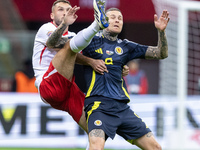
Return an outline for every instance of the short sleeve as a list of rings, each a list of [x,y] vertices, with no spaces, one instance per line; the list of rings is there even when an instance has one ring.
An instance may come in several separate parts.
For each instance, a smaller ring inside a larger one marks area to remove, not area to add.
[[[139,58],[144,59],[145,57],[146,49],[147,51],[148,46],[139,44],[137,43],[126,40],[126,44],[129,50],[129,61],[135,59]]]
[[[51,34],[53,33],[56,28],[56,27],[50,25],[52,24],[47,24],[49,23],[43,25],[43,27],[42,25],[38,31],[37,35],[36,36],[36,41],[41,43],[45,45],[46,45],[46,43]]]

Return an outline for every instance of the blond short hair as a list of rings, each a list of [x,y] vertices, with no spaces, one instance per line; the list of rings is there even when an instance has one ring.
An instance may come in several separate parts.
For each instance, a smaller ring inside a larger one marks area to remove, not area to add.
[[[67,0],[57,0],[53,3],[52,8],[52,13],[53,11],[53,10],[56,4],[61,2],[69,4],[71,6],[70,2]]]
[[[111,8],[110,8],[106,10],[106,13],[112,11],[119,11],[121,14],[121,10],[117,8],[113,8],[115,7]]]

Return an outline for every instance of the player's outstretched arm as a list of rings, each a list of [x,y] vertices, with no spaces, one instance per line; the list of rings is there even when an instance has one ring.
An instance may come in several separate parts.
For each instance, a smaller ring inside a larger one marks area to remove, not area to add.
[[[74,7],[69,9],[69,10],[66,14],[63,20],[63,23],[68,26],[74,23],[78,17],[76,14],[76,13],[80,8],[81,7],[74,6]]]
[[[62,35],[68,26],[66,24],[62,23],[58,26],[58,27],[51,35],[48,39],[46,43],[47,47],[52,49],[59,48],[65,47],[64,46],[65,42],[66,44],[67,38],[65,38],[65,39],[60,37],[62,37]]]
[[[104,61],[99,59],[95,59],[88,57],[85,56],[79,53],[77,53],[76,62],[78,64],[91,66],[93,69],[94,70],[100,74],[102,74],[103,76],[104,72],[106,72],[108,73],[108,71]]]
[[[154,19],[155,27],[157,28],[158,32],[158,45],[156,47],[152,46],[149,46],[146,52],[145,57],[147,59],[163,59],[168,57],[168,47],[167,40],[165,32],[165,30],[170,19],[169,16],[169,12],[166,10],[165,9],[162,13],[162,14],[159,19],[158,19],[157,15],[154,15]]]
[[[56,49],[60,49],[63,48],[68,39],[69,38],[62,38],[62,35],[64,32],[68,27],[70,25],[74,23],[78,16],[77,17],[76,13],[80,8],[81,7],[73,6],[75,7],[71,8],[70,9],[64,17],[62,22],[58,27],[52,34],[47,41],[46,44],[48,48]]]

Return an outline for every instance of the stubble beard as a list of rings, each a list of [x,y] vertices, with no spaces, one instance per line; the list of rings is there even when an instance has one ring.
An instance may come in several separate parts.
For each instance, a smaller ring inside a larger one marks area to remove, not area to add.
[[[56,19],[54,21],[57,26],[59,26],[62,22],[62,20]]]

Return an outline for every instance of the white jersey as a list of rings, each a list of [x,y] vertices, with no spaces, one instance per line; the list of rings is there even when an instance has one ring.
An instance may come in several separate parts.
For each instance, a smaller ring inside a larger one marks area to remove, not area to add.
[[[57,28],[53,23],[49,22],[41,26],[36,35],[35,38],[33,52],[32,60],[33,66],[34,71],[36,79],[35,84],[35,85],[39,90],[39,86],[42,80],[42,78],[46,71],[48,70],[50,63],[54,57],[57,52],[55,50],[47,48],[46,43],[49,37],[52,33],[52,32],[56,30]],[[63,34],[63,37],[72,37],[76,35],[75,33],[71,32],[68,31],[67,33]]]

